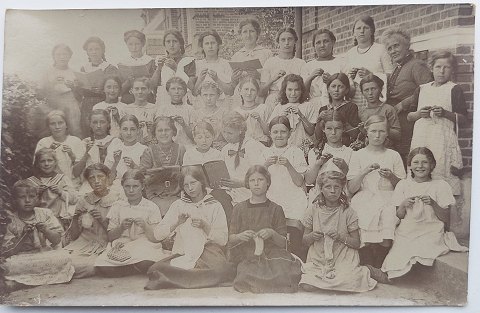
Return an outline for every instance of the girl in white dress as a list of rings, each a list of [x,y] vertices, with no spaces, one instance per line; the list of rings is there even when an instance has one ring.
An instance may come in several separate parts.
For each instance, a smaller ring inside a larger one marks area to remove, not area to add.
[[[304,216],[308,204],[304,180],[304,175],[307,170],[307,164],[303,152],[297,147],[288,144],[291,128],[288,118],[284,116],[278,116],[271,120],[269,127],[273,143],[272,147],[265,149],[263,155],[266,160],[265,165],[272,177],[272,182],[267,193],[268,198],[282,207],[287,221],[287,231],[289,235],[290,246],[289,250],[304,260],[306,256],[306,251],[302,245],[302,232],[303,228],[300,222]]]
[[[183,166],[195,165],[199,164],[203,164],[210,161],[220,160],[224,159],[220,151],[212,147],[215,132],[211,124],[205,121],[201,121],[194,125],[193,131],[193,135],[194,139],[196,145],[187,149],[183,157]]]
[[[357,212],[361,238],[363,248],[359,251],[362,264],[370,264],[379,269],[392,243],[397,218],[391,197],[394,189],[399,180],[406,177],[405,171],[402,160],[398,152],[385,148],[384,144],[388,134],[388,124],[385,116],[373,115],[366,121],[365,126],[369,142],[367,147],[353,153],[348,174],[348,190],[352,196],[351,207]]]
[[[202,83],[201,90],[201,94],[200,94],[203,104],[201,107],[201,109],[196,111],[197,119],[198,121],[202,120],[210,123],[215,131],[215,135],[213,143],[213,147],[218,150],[221,150],[226,143],[222,135],[223,122],[223,118],[228,109],[219,102],[219,99],[222,92],[217,85],[212,82],[206,82]]]
[[[279,93],[281,89],[282,82],[282,78],[289,74],[295,74],[299,75],[303,66],[305,65],[305,61],[295,57],[296,43],[298,40],[298,36],[293,28],[287,27],[279,30],[276,37],[276,41],[279,46],[278,55],[270,58],[265,63],[261,75],[261,91],[260,96],[266,97],[265,102],[267,106],[267,115],[269,117],[274,108],[279,102]]]
[[[343,57],[339,57],[333,56],[333,51],[336,40],[335,36],[329,29],[321,29],[314,32],[312,39],[312,45],[315,50],[315,59],[308,62],[303,66],[301,74],[305,82],[306,88],[309,95],[309,101],[315,102],[318,108],[327,105],[329,102],[328,89],[327,91],[326,83],[331,74],[342,72],[345,66]]]
[[[357,19],[353,25],[354,47],[347,51],[345,59],[345,66],[344,73],[348,73],[354,93],[352,101],[360,107],[364,106],[366,102],[359,87],[359,83],[362,78],[370,73],[372,73],[381,78],[384,82],[384,88],[381,93],[386,96],[387,74],[393,73],[393,67],[391,59],[387,53],[384,46],[375,42],[375,24],[373,18],[369,16],[362,16]],[[386,100],[382,97],[382,101]]]
[[[120,190],[120,179],[128,169],[133,169],[138,167],[140,163],[140,158],[147,147],[138,142],[139,123],[137,118],[132,115],[126,115],[120,119],[121,142],[115,142],[115,144],[109,147],[104,163],[111,171],[112,189],[116,190]]]
[[[418,147],[428,147],[433,153],[437,161],[431,177],[438,179],[442,179],[448,182],[452,188],[454,195],[461,195],[461,187],[459,178],[451,173],[456,170],[462,168],[463,164],[461,152],[458,141],[458,124],[462,124],[466,121],[467,109],[462,89],[450,80],[456,65],[454,56],[448,52],[434,53],[431,62],[434,77],[434,81],[420,86],[413,95],[415,103],[418,103],[417,111],[408,113],[407,120],[415,122],[411,145],[411,149]]]
[[[230,179],[222,180],[221,184],[225,187],[229,188],[227,191],[232,198],[232,204],[234,205],[250,198],[251,194],[250,190],[245,187],[244,179],[247,171],[253,165],[260,165],[264,164],[265,160],[263,156],[264,145],[254,139],[246,137],[246,122],[238,112],[233,111],[226,114],[223,121],[223,136],[227,143],[222,150],[222,155],[229,173]]]
[[[73,175],[73,165],[78,162],[85,152],[85,146],[81,139],[77,137],[69,135],[69,131],[67,128],[67,121],[64,112],[57,110],[52,110],[47,116],[46,123],[50,131],[51,136],[42,138],[37,144],[35,151],[35,153],[42,148],[50,148],[55,151],[59,173],[63,174],[71,180],[77,190],[80,186],[81,182],[79,177]]]
[[[195,122],[195,110],[191,105],[185,104],[184,99],[187,92],[187,85],[185,81],[179,77],[171,77],[166,84],[166,89],[170,99],[170,103],[165,103],[159,106],[155,116],[165,116],[173,118],[175,120],[175,124],[177,131],[175,142],[186,147],[193,145],[193,138],[191,130]]]
[[[234,110],[241,114],[246,119],[247,127],[246,136],[254,139],[269,147],[270,144],[269,131],[267,123],[266,108],[265,104],[259,104],[255,101],[260,90],[259,82],[253,76],[245,76],[240,81],[239,86],[238,84],[241,102]]]
[[[397,216],[401,221],[395,232],[394,243],[383,264],[382,271],[387,273],[389,279],[402,276],[409,272],[412,266],[417,263],[427,266],[432,266],[435,259],[451,250],[456,251],[468,251],[468,249],[459,245],[453,233],[445,231],[445,222],[449,221],[450,207],[456,203],[450,187],[443,179],[432,179],[432,172],[436,165],[436,161],[432,151],[424,147],[418,147],[411,151],[408,158],[408,165],[411,169],[411,177],[400,181],[396,186],[392,201],[396,208]]]
[[[122,177],[122,185],[127,200],[119,200],[113,203],[106,217],[108,220],[108,225],[107,232],[108,240],[112,244],[96,259],[95,266],[99,273],[104,276],[117,277],[141,273],[145,273],[152,264],[168,256],[165,252],[164,254],[161,243],[157,242],[153,236],[153,229],[161,220],[160,212],[156,204],[144,198],[142,194],[145,178],[140,170],[128,170]]]
[[[120,119],[125,113],[125,104],[120,101],[121,82],[120,78],[113,76],[115,77],[107,77],[104,82],[103,90],[105,94],[105,100],[94,105],[92,110],[105,110],[109,113],[111,124],[110,135],[115,137],[119,137],[120,129],[118,124]]]
[[[293,145],[298,147],[304,151],[306,157],[310,148],[313,143],[313,138],[318,112],[314,104],[306,101],[307,95],[303,80],[300,75],[292,74],[288,74],[284,79],[282,83],[279,98],[280,103],[275,107],[269,119],[269,123],[274,118],[278,116],[286,116],[288,119],[292,129],[289,139],[289,145]]]
[[[91,136],[84,139],[83,141],[85,145],[85,152],[81,159],[73,165],[73,172],[75,176],[83,178],[83,173],[87,166],[97,163],[104,163],[106,156],[110,147],[118,146],[121,142],[120,139],[109,134],[111,122],[109,111],[98,109],[93,109],[90,117],[89,117],[91,133]],[[92,191],[91,187],[87,181],[83,179],[83,183],[79,190],[80,194]]]

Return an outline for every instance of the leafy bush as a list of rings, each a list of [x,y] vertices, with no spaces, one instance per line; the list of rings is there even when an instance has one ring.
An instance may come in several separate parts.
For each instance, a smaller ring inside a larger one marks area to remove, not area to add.
[[[33,159],[33,154],[37,140],[38,140],[35,125],[37,120],[36,116],[44,102],[36,98],[36,88],[35,84],[21,79],[16,75],[5,75],[3,87],[2,125],[1,140],[0,177],[0,199],[3,204],[1,209],[8,208],[10,203],[10,187],[18,180],[31,176],[31,170]]]

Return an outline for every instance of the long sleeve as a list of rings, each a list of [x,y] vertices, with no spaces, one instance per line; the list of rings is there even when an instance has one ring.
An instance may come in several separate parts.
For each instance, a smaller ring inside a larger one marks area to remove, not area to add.
[[[452,89],[451,91],[451,95],[452,107],[453,112],[467,116],[467,106],[464,95],[463,91],[459,85],[455,85]]]
[[[226,217],[224,210],[220,203],[216,202],[214,207],[213,213],[210,232],[208,235],[207,239],[212,242],[219,244],[221,246],[226,246],[228,239],[228,229]]]
[[[179,206],[182,202],[182,200],[178,200],[174,202],[173,202],[166,214],[161,221],[154,229],[154,235],[155,239],[159,240],[163,240],[169,236],[171,232],[171,227],[176,223],[178,218],[180,206]]]

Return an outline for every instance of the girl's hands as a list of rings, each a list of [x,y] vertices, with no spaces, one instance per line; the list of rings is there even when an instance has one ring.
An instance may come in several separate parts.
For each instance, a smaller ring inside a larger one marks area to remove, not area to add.
[[[33,232],[34,228],[35,230],[35,225],[31,224],[26,224],[23,228],[22,234],[24,234],[28,233]]]
[[[170,68],[175,72],[176,72],[177,68],[177,63],[171,58],[166,58],[164,61],[164,65]]]
[[[322,76],[322,79],[325,84],[327,83],[331,76],[331,74],[326,72],[324,72]]]
[[[146,224],[144,219],[140,218],[135,218],[133,222],[136,225],[143,229],[145,229]]]
[[[341,237],[340,238],[340,234],[338,234],[335,230],[331,230],[327,232],[326,231],[325,235],[328,236],[336,241],[340,241]]]
[[[114,162],[117,163],[120,161],[122,155],[122,151],[121,150],[117,150],[113,152]]]
[[[87,209],[83,207],[76,207],[74,214],[74,216],[78,216],[82,214],[87,213]]]
[[[107,108],[107,109],[110,113],[111,111],[113,115],[119,115],[119,113],[118,108],[114,107],[115,106],[110,106],[108,107]]]
[[[434,200],[428,195],[423,195],[419,197],[422,202],[427,205],[431,205],[432,206],[436,204],[435,200]]]
[[[433,105],[432,110],[435,116],[442,117],[445,115],[445,111],[442,107],[436,106],[434,106]]]
[[[43,233],[45,233],[46,229],[47,231],[46,225],[45,223],[39,222],[35,224],[36,229],[40,232]]]
[[[94,141],[89,138],[85,138],[83,141],[85,142],[86,148],[86,153],[85,151],[86,155],[91,149],[94,145]]]
[[[281,78],[286,75],[286,71],[282,70],[279,70],[278,73],[277,71],[273,77],[273,82],[275,82]]]
[[[322,239],[320,238],[323,238],[325,234],[323,232],[317,231],[313,231],[309,234],[307,235],[314,241],[318,241]]]
[[[384,178],[389,179],[389,180],[393,178],[394,174],[393,173],[390,169],[386,168],[381,168],[379,171],[379,175]]]
[[[404,207],[405,208],[409,208],[409,207],[411,208],[415,203],[416,197],[409,197],[407,198],[403,201],[401,202],[400,206]]]
[[[38,188],[38,192],[41,193],[45,192],[48,188],[49,190],[49,186],[45,185],[40,185]]]
[[[321,111],[319,114],[319,119],[323,119],[322,120],[327,118],[329,114],[330,114],[328,110],[323,110],[325,111]]]
[[[275,231],[273,229],[269,228],[265,228],[263,229],[262,229],[256,233],[257,236],[264,240],[266,240],[270,238],[274,235]]]
[[[253,230],[247,230],[241,233],[237,234],[237,238],[242,241],[246,242],[254,238],[256,234]]]
[[[198,218],[192,218],[191,223],[192,226],[198,228],[202,229],[207,233],[208,233],[209,225],[205,220]]]
[[[60,196],[62,194],[62,190],[60,189],[58,185],[53,185],[48,188],[54,193]]]
[[[173,119],[182,126],[182,127],[186,125],[185,121],[182,116],[177,116],[179,115],[175,116],[174,115]]]
[[[299,112],[300,112],[298,107],[296,106],[292,106],[294,105],[290,106],[288,110],[289,110],[290,113],[297,114],[298,116]]]
[[[190,217],[189,215],[185,213],[182,213],[178,215],[177,220],[177,224],[180,225],[186,222],[186,220]]]
[[[244,74],[243,74],[244,72],[243,71],[239,69],[235,69],[233,72],[232,77],[232,81],[236,81],[237,82],[242,78]]]
[[[75,156],[73,152],[73,151],[70,146],[66,145],[62,145],[62,151],[67,153],[70,158],[72,161],[73,163],[75,160]]]
[[[249,114],[251,115],[250,116],[256,120],[259,121],[261,118],[258,112],[253,112]]]
[[[267,168],[272,165],[277,163],[278,159],[278,156],[272,156],[270,157],[266,160],[265,165]]]
[[[124,157],[123,160],[126,165],[131,168],[135,168],[135,164],[136,165],[134,161],[129,157]]]
[[[100,223],[103,219],[102,215],[98,209],[95,208],[91,210],[90,209],[89,214],[90,214],[96,219],[100,221]]]
[[[359,68],[353,68],[349,70],[348,75],[351,79],[355,79],[356,76],[358,71],[359,71]]]
[[[212,78],[213,81],[218,82],[219,79],[218,76],[217,72],[213,70],[207,70],[208,75]]]
[[[343,158],[338,158],[334,157],[332,161],[343,173],[348,173],[349,166],[348,165]]]
[[[360,78],[362,78],[372,73],[367,69],[363,67],[358,69],[358,74]]]
[[[319,68],[315,70],[311,73],[311,77],[313,77],[313,78],[318,76],[322,76],[324,74],[324,70],[321,68]]]
[[[278,158],[277,164],[282,165],[286,167],[292,166],[291,165],[289,161],[286,157],[280,156]]]
[[[200,77],[203,81],[208,73],[208,69],[203,69],[200,73],[199,77]]]
[[[373,171],[379,169],[380,169],[380,165],[378,163],[374,163],[368,166],[368,167],[364,169],[364,174],[368,174]]]

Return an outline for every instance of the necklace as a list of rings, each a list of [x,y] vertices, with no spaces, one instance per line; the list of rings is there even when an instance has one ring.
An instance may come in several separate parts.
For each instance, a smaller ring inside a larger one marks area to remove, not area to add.
[[[171,145],[169,150],[166,154],[160,147],[159,151],[161,155],[161,156],[167,163],[171,161],[172,157],[173,145]]]
[[[364,54],[368,52],[371,48],[373,45],[373,44],[369,46],[368,49],[364,50],[366,51],[361,52],[359,48],[359,46],[357,46],[357,53],[360,54]]]

